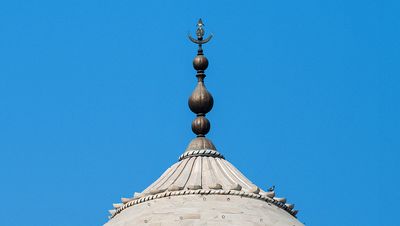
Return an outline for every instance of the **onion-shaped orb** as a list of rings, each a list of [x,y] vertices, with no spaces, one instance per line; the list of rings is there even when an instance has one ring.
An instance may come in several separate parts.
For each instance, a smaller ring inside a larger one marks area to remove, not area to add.
[[[193,113],[198,114],[204,114],[208,113],[212,109],[214,101],[212,96],[207,90],[205,87],[204,82],[200,81],[190,97],[188,103],[189,103],[189,107]]]

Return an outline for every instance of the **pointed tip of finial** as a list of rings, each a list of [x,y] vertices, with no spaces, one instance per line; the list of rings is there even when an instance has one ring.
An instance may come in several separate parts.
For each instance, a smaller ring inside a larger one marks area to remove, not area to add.
[[[199,18],[197,25],[199,26],[203,26],[204,25],[201,18]]]

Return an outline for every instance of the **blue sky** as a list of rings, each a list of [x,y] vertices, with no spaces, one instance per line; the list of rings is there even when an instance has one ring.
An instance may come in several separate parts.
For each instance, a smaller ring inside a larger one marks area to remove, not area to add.
[[[221,152],[253,182],[263,188],[276,184],[278,196],[284,196],[300,210],[299,219],[307,225],[342,226],[395,226],[400,192],[399,172],[400,146],[399,66],[400,52],[400,3],[394,0],[277,1],[81,1],[0,1],[0,219],[3,226],[78,226],[101,225],[107,221],[107,210],[122,197],[144,189],[174,163],[193,136],[189,125],[194,117],[187,106],[187,100],[197,82],[191,63],[197,48],[187,40],[188,31],[194,34],[196,21],[200,16],[215,38],[203,48],[210,62],[205,83],[215,99],[214,109],[208,116],[212,125],[209,137]]]

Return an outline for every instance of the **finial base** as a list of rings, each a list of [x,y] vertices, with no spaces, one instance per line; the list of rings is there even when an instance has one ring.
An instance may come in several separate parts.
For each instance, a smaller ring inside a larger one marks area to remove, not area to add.
[[[216,150],[216,148],[212,142],[212,141],[204,137],[196,137],[190,142],[185,151],[185,152],[189,151],[202,150]]]
[[[205,156],[217,158],[223,158],[224,160],[224,156],[217,151],[213,143],[208,139],[204,137],[197,137],[192,140],[189,144],[185,151],[179,158],[179,160],[181,160],[187,158],[201,156]]]

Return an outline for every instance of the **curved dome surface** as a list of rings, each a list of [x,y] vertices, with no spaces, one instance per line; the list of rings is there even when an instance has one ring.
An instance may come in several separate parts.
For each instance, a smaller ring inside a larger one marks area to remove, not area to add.
[[[110,220],[105,226],[162,225],[260,225],[283,226],[303,226],[296,218],[297,211],[293,209],[294,205],[286,203],[286,198],[275,198],[275,191],[264,191],[254,184],[219,153],[207,138],[197,138],[192,141],[185,153],[181,155],[180,160],[169,168],[152,184],[141,193],[137,193],[131,198],[122,198],[122,203],[114,204],[114,209],[110,211]]]

